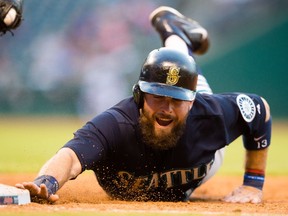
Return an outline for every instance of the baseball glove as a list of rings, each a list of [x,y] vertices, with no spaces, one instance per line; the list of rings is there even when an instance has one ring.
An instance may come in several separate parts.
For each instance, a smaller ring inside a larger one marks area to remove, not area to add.
[[[21,23],[22,19],[22,0],[0,0],[0,35],[2,35],[4,34],[8,31],[12,33],[13,36],[13,34],[12,29],[16,29]]]

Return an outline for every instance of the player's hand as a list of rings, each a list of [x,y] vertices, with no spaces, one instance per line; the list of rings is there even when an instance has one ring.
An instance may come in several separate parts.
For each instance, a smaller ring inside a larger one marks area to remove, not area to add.
[[[262,190],[252,187],[243,185],[232,191],[232,193],[225,197],[224,197],[223,201],[233,203],[255,203],[253,204],[261,203],[263,194]]]
[[[37,202],[41,202],[46,201],[50,203],[52,203],[56,202],[59,198],[60,197],[56,194],[52,194],[49,196],[47,188],[45,184],[41,184],[40,187],[35,184],[36,183],[30,182],[22,182],[24,183],[19,183],[15,185],[16,187],[21,189],[25,189],[29,190],[32,201]]]

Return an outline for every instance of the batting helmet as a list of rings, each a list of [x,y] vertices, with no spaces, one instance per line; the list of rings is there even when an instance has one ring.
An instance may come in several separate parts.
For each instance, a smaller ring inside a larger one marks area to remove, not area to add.
[[[189,55],[174,49],[163,47],[162,48],[151,51],[145,61],[142,67],[138,83],[133,86],[133,94],[135,102],[137,103],[139,107],[143,107],[143,99],[142,92],[162,96],[170,97],[176,99],[188,101],[194,101],[196,93],[197,78],[196,65],[194,59]]]

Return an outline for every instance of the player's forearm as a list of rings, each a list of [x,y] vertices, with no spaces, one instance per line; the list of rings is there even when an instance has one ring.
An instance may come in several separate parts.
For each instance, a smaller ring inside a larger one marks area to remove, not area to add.
[[[63,148],[58,151],[56,155],[53,156],[50,160],[46,162],[39,172],[38,176],[47,175],[53,176],[58,182],[60,188],[66,182],[70,179],[75,178],[81,171],[81,165],[76,155],[71,149],[67,148]]]
[[[265,178],[265,174],[266,164],[267,158],[268,148],[264,148],[266,149],[256,150],[247,150],[246,153],[245,174],[244,173],[243,185],[248,186],[254,187],[260,190],[262,190],[264,184]]]
[[[246,156],[245,169],[248,170],[257,170],[265,172],[267,159],[268,152],[268,148],[264,148],[266,149],[256,150],[246,150]]]

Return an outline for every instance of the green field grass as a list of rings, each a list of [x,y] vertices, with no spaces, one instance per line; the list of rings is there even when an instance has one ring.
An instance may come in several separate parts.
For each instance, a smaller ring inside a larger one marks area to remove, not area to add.
[[[70,139],[73,137],[73,133],[85,123],[84,121],[76,118],[58,117],[8,117],[0,116],[0,142],[1,146],[0,157],[0,173],[34,173],[38,171],[45,161],[49,159],[60,148]],[[273,124],[272,139],[272,143],[270,147],[267,168],[267,174],[276,175],[288,175],[288,165],[286,157],[288,150],[287,139],[288,141],[288,121],[274,121]],[[220,170],[219,174],[228,175],[237,175],[243,173],[243,167],[244,151],[241,138],[239,138],[228,147],[227,147],[223,166]]]
[[[1,145],[0,158],[0,172],[9,172],[13,173],[18,172],[37,172],[44,162],[52,156],[64,144],[71,138],[73,137],[73,132],[82,126],[83,122],[75,118],[57,117],[2,117],[0,119],[0,141]]]

